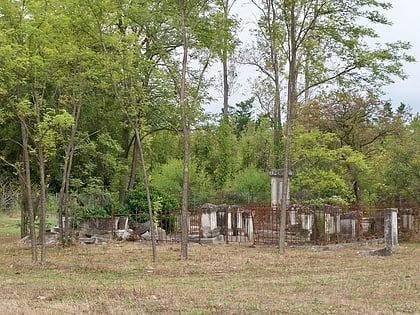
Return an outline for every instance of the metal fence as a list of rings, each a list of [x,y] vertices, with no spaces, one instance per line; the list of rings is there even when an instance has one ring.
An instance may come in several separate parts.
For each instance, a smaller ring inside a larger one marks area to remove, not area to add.
[[[345,209],[328,205],[291,205],[288,209],[286,217],[286,242],[290,245],[343,243],[382,238],[384,231],[384,209],[371,209],[362,216],[352,208]],[[246,242],[254,244],[277,244],[279,236],[280,210],[270,207],[270,204],[248,203],[239,205],[207,205],[190,209],[188,223],[190,240],[201,242]],[[399,238],[403,240],[420,240],[420,210],[416,208],[398,209]],[[180,241],[180,218],[179,214],[167,216],[162,214],[159,224],[166,233],[160,233],[159,241]]]

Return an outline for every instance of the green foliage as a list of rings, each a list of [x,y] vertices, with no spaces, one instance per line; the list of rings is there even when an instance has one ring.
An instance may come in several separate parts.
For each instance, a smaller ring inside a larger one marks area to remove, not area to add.
[[[389,139],[385,146],[386,150],[383,155],[383,158],[379,161],[381,164],[379,169],[384,179],[380,194],[382,202],[395,203],[403,201],[416,204],[420,204],[420,198],[418,193],[420,190],[420,119],[417,115],[409,124],[403,134]]]
[[[238,172],[234,177],[230,183],[229,188],[236,192],[240,192],[246,194],[246,198],[246,202],[270,202],[270,179],[267,172],[259,170],[254,166],[249,166],[243,170]]]
[[[267,119],[261,118],[258,123],[249,122],[246,129],[242,133],[238,141],[237,152],[238,150],[239,169],[244,169],[251,166],[255,166],[258,169],[266,171],[273,167],[274,159],[274,154],[273,135],[270,123]]]
[[[151,185],[158,190],[167,194],[172,198],[181,202],[182,183],[183,173],[183,161],[178,159],[170,159],[168,162],[155,168],[151,173]],[[189,172],[190,178],[190,193],[193,197],[191,201],[193,204],[197,204],[204,200],[206,200],[208,195],[212,193],[212,189],[209,178],[203,169],[199,168],[196,161],[192,160],[190,164],[190,168]]]
[[[225,184],[230,178],[235,169],[235,164],[234,166],[235,158],[236,138],[234,135],[232,126],[227,118],[223,118],[220,123],[218,128],[216,131],[217,147],[213,149],[218,161],[216,168],[214,172],[214,177],[216,189],[223,188]]]
[[[254,103],[254,97],[236,104],[232,115],[235,126],[235,132],[238,138],[239,138],[242,132],[246,129],[248,125],[252,120],[252,111]]]
[[[340,147],[338,138],[335,134],[329,133],[324,133],[317,129],[313,129],[306,131],[300,128],[296,128],[293,146],[292,162],[293,166],[293,174],[291,182],[291,196],[297,202],[301,202],[310,200],[325,203],[332,203],[341,205],[353,202],[351,186],[351,178],[348,178],[347,174],[350,168],[356,172],[365,166],[362,154],[353,151],[348,147]]]
[[[292,155],[292,199],[299,201],[316,201],[344,205],[354,201],[353,183],[357,182],[363,192],[363,201],[370,203],[404,200],[419,203],[419,118],[408,121],[403,106],[393,113],[391,105],[364,91],[376,91],[395,76],[404,77],[402,63],[415,61],[406,53],[411,45],[401,42],[366,46],[366,39],[375,35],[369,25],[358,25],[361,16],[375,23],[386,24],[388,20],[378,11],[389,8],[382,1],[326,1],[322,7],[315,1],[272,1],[272,15],[262,15],[258,25],[254,61],[260,61],[261,74],[255,87],[255,97],[264,113],[254,122],[251,114],[257,112],[252,98],[236,105],[229,120],[212,121],[200,114],[209,94],[209,82],[204,82],[194,63],[205,68],[216,58],[223,59],[238,46],[235,33],[239,28],[238,20],[223,10],[227,2],[207,3],[187,2],[190,64],[186,92],[188,123],[191,130],[190,203],[196,205],[214,198],[216,190],[230,195],[226,200],[235,198],[234,190],[248,195],[243,200],[268,200],[270,182],[267,173],[279,156],[273,142],[273,128],[282,122],[273,109],[276,92],[283,98],[287,80],[285,64],[287,53],[287,25],[291,17],[284,15],[293,4],[306,13],[307,20],[298,22],[301,36],[297,59],[298,91],[302,97],[306,88],[328,81],[341,88],[340,92],[321,95],[317,89],[310,89],[312,100],[299,105]],[[117,201],[131,167],[133,130],[142,131],[146,162],[151,171],[151,183],[158,195],[153,201],[156,222],[168,208],[176,209],[181,201],[183,158],[180,114],[176,90],[179,83],[179,47],[181,43],[178,4],[172,1],[118,2],[113,1],[63,2],[53,0],[47,3],[37,2],[2,1],[0,7],[0,141],[1,175],[17,178],[22,167],[22,125],[29,131],[30,167],[34,190],[39,188],[39,163],[36,150],[42,138],[49,191],[59,191],[62,180],[62,168],[71,128],[76,125],[75,106],[82,105],[78,123],[70,185],[71,192],[87,193],[99,200],[78,211],[75,216],[110,216],[110,208],[100,206],[109,193]],[[136,205],[147,218],[145,197],[130,195],[131,208],[117,206],[117,212],[131,214]],[[273,84],[276,64],[280,81],[278,88]],[[165,206],[166,199],[176,200],[177,206]],[[276,63],[272,51],[279,52]]]
[[[128,192],[126,201],[126,205],[123,211],[127,215],[133,219],[138,222],[144,222],[149,220],[149,214],[147,201],[145,189],[139,184],[135,189]],[[175,215],[180,208],[180,204],[178,200],[163,192],[155,188],[152,188],[150,193],[151,197],[153,211],[153,215],[154,223],[156,224],[161,221],[164,216],[168,216]]]

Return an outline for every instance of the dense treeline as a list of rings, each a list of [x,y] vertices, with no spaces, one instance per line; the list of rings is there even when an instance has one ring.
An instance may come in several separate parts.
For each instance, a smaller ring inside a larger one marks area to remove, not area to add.
[[[367,39],[376,37],[371,25],[388,23],[382,13],[390,6],[377,1],[253,1],[260,19],[253,32],[254,40],[251,46],[241,45],[238,35],[242,21],[232,13],[232,7],[241,5],[240,1],[82,1],[10,1],[0,0],[0,150],[2,179],[20,184],[23,197],[23,233],[35,234],[34,214],[45,217],[46,194],[55,192],[59,196],[57,210],[60,216],[68,217],[78,196],[85,194],[103,196],[115,207],[124,207],[130,191],[152,188],[152,193],[167,197],[180,205],[230,201],[269,201],[268,169],[286,167],[292,169],[291,197],[294,202],[325,202],[342,205],[369,205],[420,202],[420,120],[404,103],[395,109],[381,95],[381,87],[392,82],[394,76],[405,77],[401,65],[414,59],[405,53],[411,45],[403,42],[367,45]],[[239,65],[244,63],[255,66],[253,90],[246,93],[253,97],[236,104],[229,103]],[[207,115],[202,108],[211,101],[214,82],[209,73],[211,66],[222,64],[222,81],[224,100],[220,115]],[[364,18],[364,25],[355,24]]]

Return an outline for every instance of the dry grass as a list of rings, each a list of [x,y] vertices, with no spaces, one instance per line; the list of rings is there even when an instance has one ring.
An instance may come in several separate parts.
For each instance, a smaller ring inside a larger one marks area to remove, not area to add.
[[[301,249],[288,249],[286,255],[280,257],[274,247],[252,247],[236,244],[224,245],[189,245],[189,261],[179,261],[179,245],[158,245],[158,263],[151,263],[151,251],[148,244],[139,242],[113,243],[102,245],[76,245],[70,248],[49,247],[47,267],[33,266],[30,261],[30,249],[28,245],[18,244],[16,237],[0,235],[0,314],[7,314],[420,314],[420,244],[402,244],[391,257],[373,257],[359,256],[355,248],[318,252]]]

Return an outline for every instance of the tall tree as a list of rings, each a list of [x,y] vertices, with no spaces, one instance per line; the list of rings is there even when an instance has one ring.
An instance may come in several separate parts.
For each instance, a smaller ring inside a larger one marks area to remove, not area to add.
[[[236,77],[235,66],[233,62],[233,53],[239,41],[233,37],[237,30],[239,25],[238,21],[231,14],[231,12],[236,0],[217,0],[215,4],[221,8],[220,12],[215,12],[214,19],[218,32],[218,41],[215,48],[222,64],[223,107],[223,114],[225,118],[228,116],[229,110],[229,97],[233,91],[233,87]]]
[[[205,88],[209,85],[204,75],[209,67],[211,60],[216,57],[215,49],[218,45],[214,20],[214,9],[212,5],[212,1],[190,1],[178,0],[177,7],[178,18],[174,18],[174,27],[181,30],[177,37],[181,45],[178,49],[169,54],[163,51],[161,56],[166,68],[168,74],[172,81],[177,94],[177,98],[181,120],[183,139],[183,150],[184,168],[182,197],[181,222],[181,259],[185,261],[188,257],[188,231],[187,226],[188,204],[189,180],[190,140],[190,135],[191,127],[199,113],[202,111],[201,104],[207,97],[207,92]]]
[[[405,51],[411,46],[407,43],[401,42],[372,46],[367,44],[367,39],[377,36],[372,28],[365,25],[369,23],[390,24],[380,11],[391,8],[389,4],[372,0],[362,2],[353,0],[339,1],[294,0],[290,1],[276,1],[272,3],[278,13],[277,27],[281,30],[280,34],[285,34],[278,46],[286,59],[285,69],[287,84],[285,142],[283,167],[284,171],[279,238],[279,253],[285,253],[285,226],[288,179],[290,168],[290,147],[292,135],[292,124],[299,101],[299,97],[306,94],[310,90],[315,90],[321,86],[326,89],[338,84],[344,86],[353,86],[379,92],[381,86],[391,82],[394,75],[404,77],[401,61],[412,61],[412,57],[406,55]],[[313,76],[300,79],[305,73],[305,66],[308,62],[321,71],[315,71]],[[312,54],[308,55],[308,49],[313,45],[320,45],[324,47],[328,47],[328,51],[312,50]],[[365,20],[364,25],[359,24],[361,20]]]
[[[281,11],[277,0],[265,0],[261,1],[251,1],[258,9],[261,16],[258,24],[258,28],[254,30],[256,41],[248,50],[247,55],[246,62],[257,67],[262,76],[258,76],[254,85],[255,94],[258,101],[265,112],[272,121],[274,134],[273,134],[275,153],[275,158],[273,167],[280,168],[283,164],[281,151],[282,147],[282,139],[281,96],[285,89],[284,77],[285,77],[285,56],[282,50],[282,46],[285,40],[285,30],[281,28],[280,19]]]

